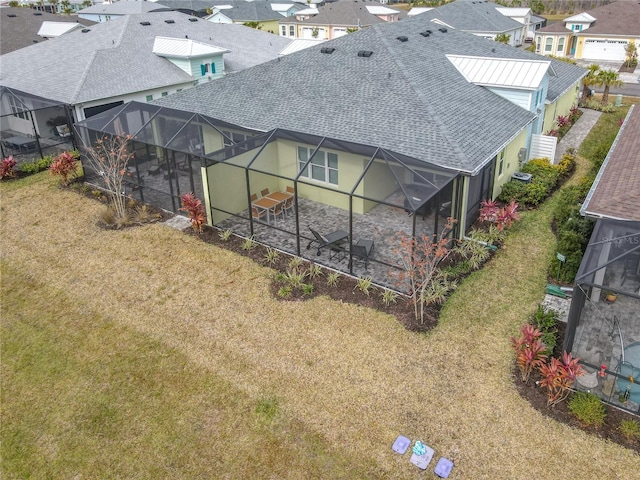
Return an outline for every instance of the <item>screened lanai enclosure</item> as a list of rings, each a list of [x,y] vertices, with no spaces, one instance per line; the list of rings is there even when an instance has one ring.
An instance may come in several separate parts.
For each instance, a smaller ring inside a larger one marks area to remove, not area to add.
[[[73,133],[70,127],[73,123],[71,109],[68,105],[42,98],[2,86],[0,90],[0,152],[3,158],[12,155],[18,164],[26,163],[50,155],[56,155],[64,151],[76,149]]]
[[[78,137],[86,146],[105,135],[132,135],[131,150],[134,155],[128,167],[127,194],[141,201],[175,212],[180,209],[180,196],[191,191],[205,203],[209,224],[278,249],[356,276],[370,276],[375,283],[401,290],[395,278],[400,265],[398,256],[394,252],[400,232],[410,235],[431,235],[442,230],[449,216],[457,218],[461,209],[462,183],[457,173],[382,148],[280,129],[264,132],[248,130],[203,115],[133,102],[85,120],[76,125]],[[100,175],[85,164],[86,181],[100,183]]]
[[[640,222],[620,221],[601,219],[597,223],[575,280],[575,284],[565,339],[564,349],[581,359],[588,374],[578,379],[577,387],[597,394],[606,401],[640,415],[640,314],[640,226]],[[602,366],[606,366],[604,377],[600,373]]]

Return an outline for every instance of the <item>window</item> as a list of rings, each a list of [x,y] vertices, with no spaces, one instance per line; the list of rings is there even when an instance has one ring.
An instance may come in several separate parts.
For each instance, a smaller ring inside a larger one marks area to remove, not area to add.
[[[295,26],[293,25],[292,24],[289,28],[289,36],[294,37],[295,37]]]
[[[305,169],[305,164],[308,160],[314,149],[298,146],[298,169],[301,173],[301,176],[322,182],[338,185],[338,159],[337,154],[319,150],[311,160],[311,162]]]
[[[282,36],[287,36],[287,29],[285,25],[282,25],[281,28],[281,32]]]
[[[565,37],[561,37],[558,41],[557,52],[564,54]]]
[[[153,100],[153,95],[146,95],[146,101],[149,102]]]
[[[545,39],[545,52],[552,52],[553,40],[552,36]]]
[[[29,119],[27,110],[16,98],[12,96],[8,96],[11,112],[13,116],[26,120]]]
[[[498,156],[498,175],[499,177],[503,175],[504,161],[505,152],[503,149]]]
[[[166,97],[168,94],[168,92],[164,91],[166,92],[162,92],[161,95],[162,97]]]
[[[245,141],[249,138],[246,134],[227,131],[222,131],[223,136],[224,134],[223,141],[224,147],[229,147],[235,144],[240,143]]]

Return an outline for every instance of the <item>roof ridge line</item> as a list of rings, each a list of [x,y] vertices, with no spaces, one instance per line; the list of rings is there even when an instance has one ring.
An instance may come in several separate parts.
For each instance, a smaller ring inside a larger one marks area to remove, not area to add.
[[[398,55],[392,55],[393,61],[400,67],[398,71],[412,88],[412,90],[419,99],[424,107],[428,112],[433,121],[438,125],[443,136],[448,141],[449,145],[455,153],[459,161],[464,162],[466,159],[457,142],[453,141],[453,136],[441,119],[440,116],[435,113],[430,105],[426,100],[423,93],[418,89],[415,81],[411,79],[405,74],[406,68],[403,62],[399,60]],[[391,42],[387,35],[380,35],[382,42],[388,50],[392,51]],[[372,28],[379,28],[380,26],[377,25]]]

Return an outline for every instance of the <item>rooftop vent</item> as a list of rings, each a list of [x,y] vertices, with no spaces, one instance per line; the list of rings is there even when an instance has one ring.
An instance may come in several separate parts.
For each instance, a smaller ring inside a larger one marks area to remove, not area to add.
[[[442,33],[446,33],[448,31],[447,28],[442,27],[442,28],[437,29]]]
[[[90,29],[86,28],[81,30],[82,33],[86,33],[90,32]]]
[[[363,51],[359,51],[357,55],[359,57],[369,57],[374,53],[371,51],[367,51],[361,50]]]
[[[397,39],[398,40],[401,42],[406,42],[408,41],[408,37],[404,36],[398,36]]]
[[[34,12],[34,14],[33,12],[34,16],[40,16],[43,14],[40,12]]]
[[[431,33],[430,31],[423,31],[425,32],[420,32],[420,36],[421,35],[424,37],[429,37]]]
[[[7,17],[14,18],[18,15],[15,14],[7,14]]]
[[[175,22],[175,21],[171,19],[168,19],[164,20],[165,23],[170,24],[174,24]]]
[[[192,17],[188,19],[190,22],[197,22],[198,20],[197,18]]]
[[[330,54],[332,54],[335,50],[335,48],[331,47],[325,47],[320,49],[321,53]]]
[[[151,24],[151,23],[147,21],[142,21],[144,22],[140,22],[140,25],[145,26],[150,26]]]

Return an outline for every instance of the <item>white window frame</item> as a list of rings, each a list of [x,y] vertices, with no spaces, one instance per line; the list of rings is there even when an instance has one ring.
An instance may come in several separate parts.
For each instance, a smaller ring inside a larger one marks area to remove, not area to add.
[[[29,120],[28,111],[23,105],[16,100],[16,98],[11,95],[8,95],[9,103],[11,111],[13,116],[20,118],[24,120]]]
[[[504,166],[505,150],[503,150],[499,153],[498,158],[498,178],[502,177],[504,173]]]
[[[565,39],[564,37],[560,37],[558,40],[558,43],[556,51],[564,54],[565,43]]]
[[[549,53],[553,52],[553,37],[547,37],[545,40],[545,44],[544,51],[545,53]]]
[[[304,146],[298,146],[296,150],[297,152],[297,167],[300,177],[308,179],[317,182],[337,186],[339,185],[339,169],[338,156],[336,153],[318,150],[310,163],[306,165],[314,150],[315,149]],[[335,167],[329,165],[331,159],[335,159]],[[334,181],[331,180],[332,172],[335,176]],[[323,178],[316,178],[320,172]],[[305,151],[303,159],[300,154]]]
[[[224,148],[233,146],[234,145],[245,141],[250,137],[244,133],[228,131],[226,130],[222,130],[223,138],[223,142]]]

